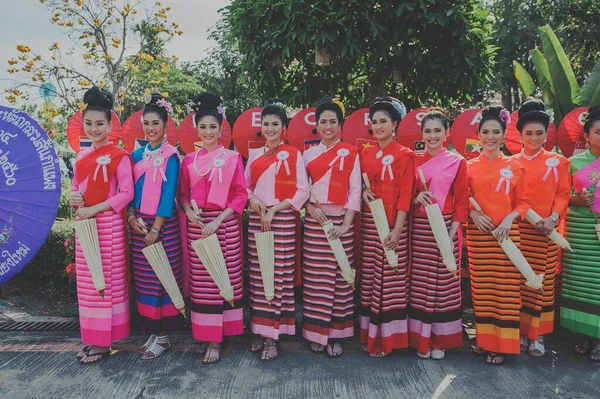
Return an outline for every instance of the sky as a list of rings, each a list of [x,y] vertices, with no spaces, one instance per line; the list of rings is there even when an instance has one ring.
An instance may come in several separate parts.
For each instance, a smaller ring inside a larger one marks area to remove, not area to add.
[[[9,66],[6,62],[19,54],[16,49],[16,44],[25,44],[31,47],[34,52],[43,56],[48,54],[47,48],[55,42],[59,42],[62,50],[70,47],[70,41],[62,28],[50,23],[50,15],[37,0],[10,0],[10,6],[1,8],[0,17],[0,105],[9,105],[4,96],[4,89],[11,86],[10,75],[5,71]],[[203,59],[206,51],[216,44],[208,39],[209,31],[219,20],[218,10],[229,4],[230,0],[160,0],[164,7],[169,6],[173,9],[169,13],[170,21],[178,23],[184,35],[175,37],[167,46],[167,51],[178,56],[181,62]],[[142,0],[151,9],[156,0]]]

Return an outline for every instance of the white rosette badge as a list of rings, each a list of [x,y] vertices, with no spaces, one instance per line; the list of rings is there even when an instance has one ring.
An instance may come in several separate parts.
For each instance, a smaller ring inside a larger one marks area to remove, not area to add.
[[[505,195],[509,195],[510,191],[510,182],[514,176],[514,175],[513,171],[509,168],[504,168],[500,170],[500,178],[496,187],[495,192],[499,192],[503,184],[504,184],[504,189]]]
[[[383,157],[381,162],[382,164],[382,172],[381,177],[382,181],[385,180],[385,177],[387,173],[389,176],[389,180],[394,180],[394,176],[391,165],[394,161],[395,160],[394,156],[390,154]]]
[[[552,172],[553,174],[555,183],[558,183],[559,179],[558,173],[558,169],[557,169],[560,163],[559,159],[557,158],[551,157],[553,158],[548,158],[545,162],[546,167],[547,165],[547,170],[545,174],[542,179],[545,182]]]
[[[282,164],[284,165],[286,172],[288,176],[291,175],[290,167],[289,166],[288,159],[290,155],[288,151],[282,151],[277,154],[278,163],[277,161],[276,167],[276,171],[275,169],[276,174],[278,174]]]
[[[222,168],[225,164],[225,160],[219,157],[213,162],[213,167],[211,170],[210,176],[209,177],[209,181],[212,182],[214,177],[215,173],[217,174],[217,178],[219,183],[222,183],[223,179],[223,175]]]
[[[337,151],[336,156],[329,164],[330,169],[339,159],[340,161],[339,166],[339,170],[342,171],[344,170],[344,160],[349,154],[350,156],[350,151],[348,149],[342,148]]]
[[[108,178],[107,165],[111,164],[111,159],[109,154],[98,157],[96,160],[96,166],[93,177],[93,180],[97,180],[97,176],[100,170],[102,170],[103,178],[104,182],[108,184]]]

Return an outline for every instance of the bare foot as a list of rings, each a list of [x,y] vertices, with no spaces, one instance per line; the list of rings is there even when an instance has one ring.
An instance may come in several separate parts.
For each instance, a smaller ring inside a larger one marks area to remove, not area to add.
[[[89,364],[97,362],[105,357],[110,355],[111,351],[109,347],[92,346],[88,353],[84,355],[84,356],[80,361],[80,363],[85,364]]]
[[[276,342],[265,342],[264,348],[262,353],[261,356],[261,361],[271,361],[275,359],[278,355],[277,345]]]
[[[253,341],[250,348],[251,352],[257,352],[262,350],[264,345],[264,339],[260,336],[256,336]]]
[[[315,353],[323,353],[323,352],[325,349],[325,345],[323,345],[316,343],[311,343],[310,346],[310,350]]]
[[[342,355],[343,354],[343,350],[341,345],[339,342],[335,342],[332,344],[327,345],[327,353],[329,357],[338,357]]]
[[[494,353],[490,352],[486,360],[486,364],[494,365],[498,366],[504,364],[505,359],[503,355],[501,354]]]
[[[212,364],[218,362],[220,359],[220,349],[221,345],[218,343],[213,343],[209,344],[204,358],[202,362],[202,363],[207,364]]]

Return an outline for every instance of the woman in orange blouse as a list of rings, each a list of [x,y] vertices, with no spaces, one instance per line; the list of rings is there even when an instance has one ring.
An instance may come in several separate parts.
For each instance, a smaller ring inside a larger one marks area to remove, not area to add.
[[[408,347],[407,303],[408,299],[408,229],[407,216],[410,211],[415,178],[414,173],[414,152],[395,142],[395,131],[405,109],[398,101],[389,97],[377,98],[370,108],[370,115],[374,137],[378,140],[378,145],[365,149],[361,155],[361,168],[367,175],[372,189],[368,189],[363,192],[362,227],[362,272],[360,302],[360,339],[364,349],[373,357],[383,357],[396,349]],[[375,198],[382,199],[390,230],[389,234],[382,243],[378,235],[372,214],[367,203]],[[385,250],[396,250],[399,261],[396,272],[389,264],[385,255]]]
[[[522,252],[536,274],[544,274],[543,294],[525,285],[521,286],[522,309],[520,318],[521,344],[521,351],[526,352],[531,356],[542,356],[545,352],[543,336],[552,333],[554,324],[555,278],[559,253],[558,246],[548,239],[547,235],[555,229],[560,218],[565,215],[569,203],[571,187],[571,176],[569,172],[569,161],[564,157],[555,153],[546,151],[543,147],[547,139],[547,130],[550,120],[543,103],[535,100],[525,102],[520,108],[517,127],[521,133],[523,150],[512,158],[519,161],[525,169],[527,186],[532,198],[532,209],[543,218],[535,226],[524,220],[519,225]]]
[[[523,219],[531,204],[525,180],[525,171],[519,162],[504,155],[500,150],[504,138],[506,126],[510,119],[510,115],[507,110],[494,107],[483,111],[478,133],[483,149],[480,156],[469,161],[468,166],[470,194],[482,208],[481,214],[472,208],[467,229],[467,241],[472,295],[475,314],[476,336],[477,346],[472,349],[476,354],[487,354],[486,363],[494,365],[504,364],[504,354],[520,354],[519,341],[519,327],[521,304],[520,288],[521,284],[521,274],[505,254],[498,243],[509,238],[519,247],[519,231],[516,223],[518,218]]]

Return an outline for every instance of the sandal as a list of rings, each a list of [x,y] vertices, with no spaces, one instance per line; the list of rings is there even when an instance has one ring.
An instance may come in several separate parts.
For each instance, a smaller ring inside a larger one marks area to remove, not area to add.
[[[581,356],[585,355],[591,351],[593,346],[590,338],[583,338],[582,341],[575,345],[574,349],[575,353]]]
[[[531,344],[529,343],[527,337],[523,335],[520,335],[520,351],[523,353],[527,352]]]
[[[95,363],[105,358],[110,356],[111,352],[110,348],[108,351],[93,353],[88,352],[80,361],[81,364],[90,364]],[[89,360],[92,359],[93,357],[93,360]],[[90,361],[85,361],[88,360]]]
[[[216,346],[214,345],[208,345],[208,347],[204,358],[202,361],[203,364],[212,364],[217,363],[220,359],[220,355],[221,345],[219,342]],[[215,355],[216,352],[216,357]]]
[[[327,345],[322,345],[314,342],[310,344],[310,350],[314,353],[321,354],[325,352],[326,346]]]
[[[264,346],[264,341],[262,337],[260,336],[256,336],[253,341],[251,345],[250,351],[256,353],[254,352],[258,352],[262,350]]]
[[[343,349],[341,344],[336,340],[330,340],[330,341],[327,346],[327,356],[330,358],[335,358],[340,357],[343,353]],[[336,353],[336,345],[339,349]]]
[[[431,350],[429,350],[425,353],[422,353],[418,351],[417,352],[417,357],[421,359],[430,359],[431,357]]]
[[[591,351],[589,357],[590,360],[597,363],[600,363],[600,341],[596,341],[596,343],[594,347]]]
[[[138,352],[141,354],[142,354],[147,351],[152,345],[156,339],[158,337],[154,334],[152,334],[144,344],[140,347]]]
[[[489,354],[489,352],[480,348],[481,347],[475,346],[471,346],[471,352],[477,355],[481,355],[480,356]]]
[[[265,342],[264,344],[264,348],[262,352],[260,360],[264,362],[269,362],[275,360],[278,356],[277,343],[275,342]]]
[[[494,353],[490,352],[486,360],[486,363],[490,365],[496,366],[500,366],[504,364],[505,359],[503,355],[501,354]]]
[[[87,345],[89,346],[85,346],[76,354],[76,358],[79,360],[83,359],[88,353],[92,348],[92,346],[91,346]]]
[[[540,357],[544,355],[545,353],[545,349],[544,340],[543,336],[539,336],[537,340],[531,340],[529,343],[528,351],[527,352],[529,356],[536,357]]]
[[[388,355],[388,353],[384,352],[378,352],[374,353],[370,353],[369,356],[373,358],[382,358]]]
[[[144,360],[149,360],[154,359],[158,357],[171,347],[170,342],[167,341],[166,343],[156,340],[152,344],[147,351],[142,354],[141,358]]]
[[[435,348],[431,349],[431,358],[435,360],[442,360],[445,356],[445,350],[441,349],[440,349]]]

